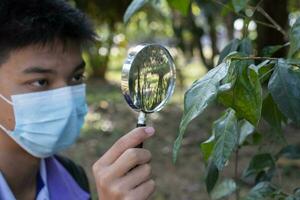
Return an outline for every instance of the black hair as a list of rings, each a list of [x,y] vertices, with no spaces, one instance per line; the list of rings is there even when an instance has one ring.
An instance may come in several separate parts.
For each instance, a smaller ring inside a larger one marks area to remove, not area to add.
[[[88,44],[89,42],[94,41],[95,35],[94,29],[92,24],[85,14],[70,5],[70,4],[63,0],[0,0],[0,64],[6,59],[11,51],[23,48],[27,46],[38,44],[44,45],[53,43],[58,40],[64,42],[76,42],[82,45]]]

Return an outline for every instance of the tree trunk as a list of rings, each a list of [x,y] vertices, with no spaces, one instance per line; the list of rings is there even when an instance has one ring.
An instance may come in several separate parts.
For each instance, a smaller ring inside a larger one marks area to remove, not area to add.
[[[93,66],[93,77],[96,78],[100,79],[105,80],[105,76],[108,69],[109,60],[111,52],[111,49],[113,45],[114,26],[114,23],[111,23],[109,27],[110,27],[108,41],[108,45],[107,47],[108,51],[106,55],[103,60],[103,62],[101,62],[101,66]],[[101,55],[96,55],[99,56]]]
[[[214,66],[214,57],[218,54],[217,41],[217,35],[216,26],[215,17],[211,15],[210,14],[207,18],[208,20],[209,25],[210,23],[210,29],[209,34],[211,42],[212,56],[211,54],[210,63],[209,65],[211,66]]]
[[[261,6],[265,11],[271,17],[285,30],[287,30],[288,26],[288,1],[286,0],[264,0],[261,5]],[[287,38],[279,31],[275,29],[259,24],[258,23],[257,32],[258,32],[257,45],[258,52],[260,53],[263,48],[263,47],[271,45],[281,45],[286,43],[287,42]],[[256,19],[270,24],[272,23],[265,18],[262,14],[257,11],[256,15],[257,15]],[[284,47],[273,56],[278,57],[283,57],[286,55],[287,51]]]
[[[228,13],[228,14],[224,19],[224,20],[226,27],[227,31],[227,35],[228,41],[230,41],[234,39],[234,27],[233,25],[234,21],[234,17],[232,13]]]

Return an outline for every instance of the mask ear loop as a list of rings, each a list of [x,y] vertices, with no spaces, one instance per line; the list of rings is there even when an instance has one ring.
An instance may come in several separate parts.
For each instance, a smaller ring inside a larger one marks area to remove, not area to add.
[[[1,98],[6,102],[11,105],[13,105],[13,103],[1,94],[0,93],[0,98]]]
[[[11,131],[7,130],[5,127],[0,124],[0,129],[2,129],[6,134],[10,134]]]
[[[0,93],[0,98],[1,98],[7,103],[11,105],[12,105],[14,104],[5,97],[1,94]],[[10,131],[0,124],[0,129],[1,129],[8,134],[10,133]]]

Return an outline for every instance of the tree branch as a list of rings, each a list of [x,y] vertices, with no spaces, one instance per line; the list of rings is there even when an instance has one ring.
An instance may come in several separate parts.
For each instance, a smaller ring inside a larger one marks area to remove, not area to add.
[[[262,7],[259,6],[256,8],[258,12],[259,12],[264,16],[275,26],[277,30],[283,34],[287,39],[288,35],[284,29],[268,14]]]
[[[251,20],[252,20],[258,24],[271,28],[272,28],[278,31],[284,35],[286,38],[287,34],[280,26],[279,26],[277,22],[274,21],[276,20],[271,19],[276,23],[274,24],[275,23],[270,24],[259,20],[253,19],[251,16]],[[232,8],[225,4],[216,0],[212,0],[216,3],[224,7],[225,7],[231,11],[236,15],[245,19],[245,18],[249,18],[249,17],[243,14],[234,12],[234,10]],[[254,11],[257,10],[259,11],[259,7],[255,7],[254,10]],[[276,24],[278,25],[275,25]]]
[[[238,175],[238,171],[239,157],[239,148],[238,146],[235,152],[235,159],[234,174],[234,178],[236,183],[237,183],[239,179]],[[236,200],[239,200],[240,198],[239,188],[237,187],[235,192]]]
[[[282,58],[267,57],[263,57],[251,56],[249,57],[232,57],[229,59],[236,60],[276,60],[276,61]]]

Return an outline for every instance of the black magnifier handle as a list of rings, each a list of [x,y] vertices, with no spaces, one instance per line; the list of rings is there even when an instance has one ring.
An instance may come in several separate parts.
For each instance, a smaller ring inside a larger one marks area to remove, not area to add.
[[[145,123],[141,124],[139,123],[135,126],[138,127],[146,127],[146,124]]]
[[[144,127],[147,125],[145,123],[141,124],[143,123],[137,123],[136,127]],[[143,143],[142,143],[137,146],[135,147],[138,148],[143,148]]]
[[[138,120],[136,127],[145,127],[146,125],[146,114],[142,111],[139,113]],[[135,147],[138,148],[143,148],[143,143],[142,143],[137,146]]]

